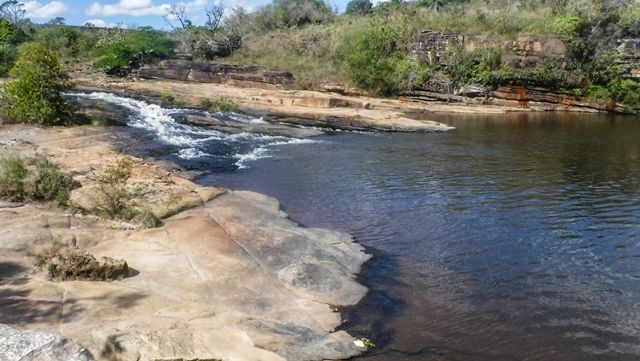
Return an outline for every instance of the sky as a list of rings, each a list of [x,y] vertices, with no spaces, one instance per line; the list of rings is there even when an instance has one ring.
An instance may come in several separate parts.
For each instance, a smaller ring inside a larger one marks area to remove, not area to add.
[[[57,17],[65,18],[67,25],[82,25],[88,22],[101,27],[121,24],[127,26],[151,26],[164,29],[168,28],[163,16],[167,7],[173,3],[182,3],[186,8],[189,16],[196,25],[204,22],[204,10],[207,5],[211,6],[214,1],[218,2],[220,0],[96,0],[22,0],[27,15],[34,23],[43,23]],[[227,8],[242,6],[250,10],[258,8],[271,2],[271,0],[222,0],[222,4]],[[349,0],[329,0],[328,3],[338,8],[340,12],[344,11],[346,4]]]

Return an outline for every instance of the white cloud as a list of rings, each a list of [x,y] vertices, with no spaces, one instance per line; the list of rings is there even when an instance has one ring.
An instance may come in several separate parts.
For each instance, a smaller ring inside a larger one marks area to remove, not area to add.
[[[93,3],[86,11],[87,14],[91,16],[114,16],[118,15],[137,16],[150,16],[159,15],[161,16],[166,14],[166,10],[170,7],[169,3],[156,4],[151,0],[120,0],[119,2],[112,4],[102,4],[98,2]],[[185,6],[187,13],[204,9],[206,5],[207,0],[192,0],[192,1],[179,3]]]
[[[65,3],[61,1],[52,1],[44,5],[37,1],[29,1],[25,3],[23,8],[26,12],[26,16],[30,18],[47,19],[54,18],[58,16],[63,15],[69,10]]]
[[[104,20],[100,19],[91,19],[84,22],[83,25],[86,25],[90,23],[94,26],[100,28],[117,28],[115,27],[122,28],[127,28],[128,26],[124,24],[120,23],[108,23]]]

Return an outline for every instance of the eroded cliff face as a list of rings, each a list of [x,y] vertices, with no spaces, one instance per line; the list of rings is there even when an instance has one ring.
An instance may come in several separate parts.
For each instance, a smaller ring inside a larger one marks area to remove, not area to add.
[[[546,72],[566,69],[568,52],[567,45],[560,37],[548,36],[525,36],[512,40],[501,40],[478,36],[466,36],[456,33],[422,31],[415,36],[411,45],[411,54],[415,60],[436,67],[444,67],[447,53],[463,50],[470,51],[489,49],[499,49],[501,66],[513,72],[513,77],[505,80],[502,86],[496,87],[471,84],[456,84],[453,80],[440,78],[430,80],[416,89],[402,93],[410,99],[423,102],[440,101],[451,103],[490,104],[542,111],[583,111],[587,112],[610,111],[633,114],[638,114],[638,109],[631,109],[620,104],[605,104],[590,102],[583,97],[573,96],[568,93],[552,89],[533,74],[542,75]],[[618,47],[609,50],[617,53],[618,62],[624,67],[623,77],[640,80],[640,39],[624,38],[617,40]],[[579,78],[565,84],[554,84],[555,89],[562,86],[569,88],[581,87]]]
[[[617,40],[618,47],[616,49],[620,57],[620,61],[624,68],[624,75],[626,76],[640,81],[640,38],[626,38]]]
[[[63,335],[58,340],[72,340],[83,346],[73,347],[72,352],[87,354],[85,359],[68,354],[56,359],[90,360],[85,348],[98,360],[278,360],[315,360],[348,358],[360,352],[350,334],[336,330],[342,322],[334,306],[355,304],[368,291],[354,279],[361,266],[370,256],[347,234],[328,230],[303,228],[288,219],[276,200],[260,194],[200,186],[150,162],[133,157],[133,182],[147,189],[139,201],[167,215],[161,228],[142,230],[121,222],[110,221],[41,204],[0,203],[0,323],[19,329],[53,332]],[[47,129],[18,126],[1,126],[0,143],[3,154],[19,154],[25,158],[44,153],[83,184],[71,197],[78,204],[91,204],[93,200],[90,190],[103,170],[123,156],[115,150],[118,144],[137,141],[120,129],[87,127]],[[99,258],[104,256],[127,260],[130,277],[110,282],[76,281],[52,282],[41,272],[33,272],[33,266],[39,250],[50,245],[54,239],[73,239],[74,244]],[[0,324],[0,345],[13,341],[5,336]],[[65,352],[55,346],[52,352]]]
[[[218,64],[209,62],[178,59],[164,60],[155,65],[148,65],[136,70],[133,75],[149,79],[166,79],[204,83],[225,84],[255,88],[270,89],[292,89],[296,88],[296,83],[292,74],[288,72],[268,70],[257,67],[225,64]]]

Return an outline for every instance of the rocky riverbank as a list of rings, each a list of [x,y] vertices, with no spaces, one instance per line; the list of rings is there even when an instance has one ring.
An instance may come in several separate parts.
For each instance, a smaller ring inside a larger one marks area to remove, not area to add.
[[[354,281],[361,265],[370,257],[349,235],[327,230],[302,228],[288,219],[275,199],[255,193],[200,186],[156,164],[133,157],[133,180],[139,189],[137,202],[164,216],[162,227],[144,230],[127,223],[105,220],[92,215],[42,204],[0,203],[0,323],[21,330],[42,332],[30,334],[38,340],[59,340],[87,360],[85,349],[98,360],[316,360],[348,358],[363,351],[354,345],[354,338],[343,331],[336,331],[342,322],[336,306],[356,304],[366,293],[366,288]],[[71,198],[76,208],[91,208],[96,180],[105,169],[125,156],[117,151],[121,145],[133,142],[125,128],[107,127],[44,128],[0,125],[0,145],[3,155],[15,154],[24,157],[46,155],[82,184],[81,188],[74,190]],[[54,282],[47,279],[45,272],[34,269],[38,254],[54,242],[66,242],[85,250],[97,258],[103,256],[127,260],[129,277],[111,282],[81,281]],[[11,328],[0,328],[0,345],[10,342]],[[40,352],[51,345],[33,340],[34,350]]]

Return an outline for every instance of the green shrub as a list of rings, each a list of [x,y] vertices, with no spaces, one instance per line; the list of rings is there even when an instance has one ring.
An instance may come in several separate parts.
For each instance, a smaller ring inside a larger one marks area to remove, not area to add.
[[[13,201],[22,201],[24,198],[24,181],[28,174],[29,173],[23,160],[14,156],[13,156],[0,160],[0,197],[6,197]]]
[[[205,99],[203,99],[200,104],[202,109],[209,110],[213,108],[214,102],[207,98]]]
[[[9,117],[19,122],[43,124],[48,125],[60,125],[68,122],[73,112],[72,106],[63,97],[61,93],[72,89],[73,85],[69,77],[62,67],[56,52],[41,44],[35,43],[27,43],[21,50],[21,56],[11,70],[10,75],[16,79],[4,85],[4,107]]]
[[[96,37],[71,27],[62,25],[63,26],[53,26],[41,28],[36,34],[34,40],[51,48],[58,51],[63,58],[66,59],[89,56],[93,50],[97,41]]]
[[[459,49],[448,52],[446,61],[445,72],[456,82],[461,84],[468,83],[472,83],[484,85],[489,85],[493,79],[493,72],[501,69],[501,52],[497,49],[490,48],[488,49],[481,49],[473,51],[468,51]]]
[[[346,10],[346,14],[353,15],[364,15],[372,13],[373,5],[370,0],[352,0],[347,3]]]
[[[40,202],[47,201],[54,202],[60,206],[66,206],[68,202],[71,191],[79,186],[78,182],[74,181],[71,175],[61,172],[58,165],[50,161],[45,157],[39,159],[36,163],[34,171],[30,171],[26,166],[24,161],[17,157],[10,157],[0,161],[0,196],[6,197],[15,201],[21,201],[26,200]]]
[[[17,57],[17,51],[15,46],[7,44],[0,44],[0,77],[4,77],[4,76],[8,75],[9,71],[13,65]]]
[[[129,189],[129,180],[131,176],[131,161],[127,158],[122,158],[118,163],[108,168],[98,180],[97,188],[98,210],[102,216],[111,219],[129,220],[133,218],[136,213],[132,202],[133,196]]]
[[[222,96],[214,102],[212,107],[211,109],[216,111],[223,112],[237,112],[239,109],[239,105],[227,97],[226,96]]]
[[[188,103],[184,100],[180,99],[176,99],[174,102],[174,106],[177,108],[184,108],[188,106]]]
[[[415,64],[409,58],[407,53],[399,49],[399,44],[401,40],[401,33],[390,27],[372,25],[358,36],[354,44],[344,48],[343,52],[347,62],[349,75],[352,81],[360,88],[382,95],[389,95],[401,90],[408,88],[409,77]]]
[[[98,99],[96,102],[96,107],[100,110],[105,110],[106,106],[107,108],[107,103],[106,101],[102,99]]]
[[[166,33],[148,28],[143,28],[125,36],[122,40],[111,42],[104,42],[96,48],[94,54],[97,58],[93,65],[98,68],[103,69],[109,72],[115,72],[122,69],[128,69],[137,68],[144,64],[148,63],[155,59],[161,59],[166,57],[173,52],[175,45],[174,41],[168,37]]]
[[[176,100],[174,96],[170,93],[170,92],[166,91],[160,94],[160,101],[161,105],[166,107],[174,105]]]
[[[67,174],[61,172],[58,165],[50,161],[46,157],[37,160],[35,171],[26,178],[24,187],[26,196],[28,199],[36,201],[51,201],[61,206],[67,206],[71,191],[80,186],[78,182],[74,181],[71,175]]]
[[[155,213],[148,207],[144,207],[139,211],[138,211],[136,216],[134,217],[134,221],[144,228],[154,228],[158,227],[161,223],[161,221]]]
[[[270,4],[257,11],[254,17],[254,22],[256,27],[261,30],[270,30],[294,27],[299,27],[303,25],[325,23],[330,22],[335,16],[330,6],[322,0],[273,0],[272,4]]]
[[[27,36],[23,31],[10,21],[6,19],[0,17],[0,44],[16,45],[26,40]]]

